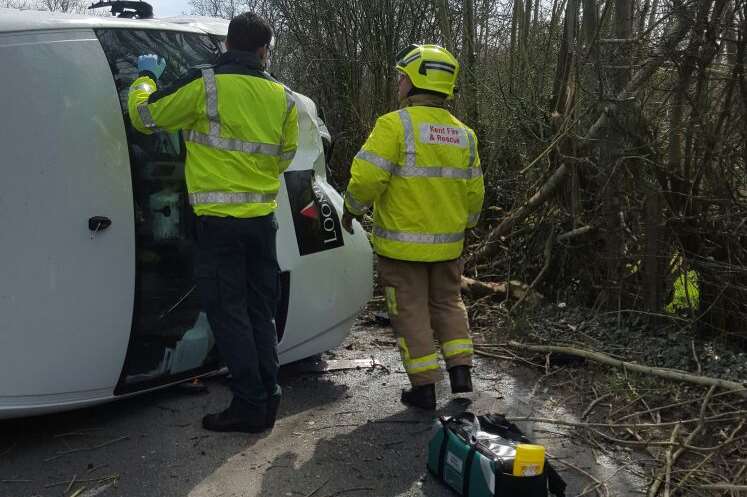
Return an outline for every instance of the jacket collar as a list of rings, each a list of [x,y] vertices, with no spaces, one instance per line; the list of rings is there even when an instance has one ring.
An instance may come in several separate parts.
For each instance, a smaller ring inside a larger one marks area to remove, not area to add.
[[[251,69],[263,70],[265,69],[264,65],[256,53],[237,50],[229,50],[221,55],[216,65],[235,64],[245,66]]]
[[[437,107],[441,108],[445,107],[445,99],[438,96],[427,94],[415,94],[405,98],[400,101],[400,107],[403,108],[411,106],[422,106]]]

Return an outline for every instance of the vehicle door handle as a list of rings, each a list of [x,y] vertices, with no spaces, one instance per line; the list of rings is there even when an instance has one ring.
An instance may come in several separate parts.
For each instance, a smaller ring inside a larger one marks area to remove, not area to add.
[[[112,221],[108,217],[102,216],[95,216],[88,219],[88,226],[91,233],[91,239],[93,239],[96,233],[103,230],[107,229],[111,225]]]

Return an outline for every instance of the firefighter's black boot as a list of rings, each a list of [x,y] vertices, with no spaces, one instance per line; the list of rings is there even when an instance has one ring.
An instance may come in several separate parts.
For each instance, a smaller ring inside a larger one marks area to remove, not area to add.
[[[463,393],[472,392],[473,388],[471,378],[471,370],[470,366],[454,366],[448,370],[449,374],[452,393]]]
[[[202,420],[203,429],[219,432],[234,432],[257,433],[264,432],[267,428],[267,411],[266,407],[256,408],[248,406],[235,399],[233,399],[229,407],[223,411],[218,413],[206,415]]]
[[[426,410],[436,410],[436,401],[435,384],[426,384],[428,385],[415,386],[408,390],[402,390],[401,402],[407,405],[417,407]]]
[[[266,421],[266,425],[268,429],[272,429],[274,427],[277,416],[282,395],[279,387],[277,387],[275,391],[270,396],[268,400],[267,408]]]

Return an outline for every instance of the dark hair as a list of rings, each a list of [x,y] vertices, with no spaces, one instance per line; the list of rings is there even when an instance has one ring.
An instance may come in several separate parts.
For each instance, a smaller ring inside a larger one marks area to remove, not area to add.
[[[267,21],[260,16],[251,12],[246,12],[236,16],[230,21],[227,38],[227,42],[231,49],[252,52],[259,48],[270,44],[272,37],[272,29]]]

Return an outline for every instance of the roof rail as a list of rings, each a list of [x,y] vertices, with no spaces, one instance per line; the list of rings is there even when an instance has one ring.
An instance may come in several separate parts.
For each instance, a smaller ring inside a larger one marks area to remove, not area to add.
[[[111,7],[111,14],[119,18],[142,19],[149,19],[153,18],[153,7],[147,2],[139,0],[117,0],[107,1],[102,0],[89,6],[88,9],[93,9]]]

